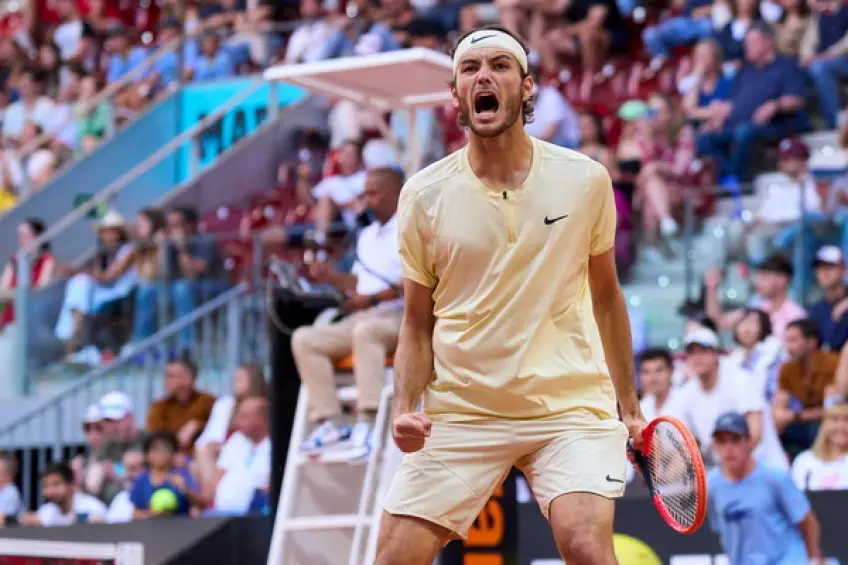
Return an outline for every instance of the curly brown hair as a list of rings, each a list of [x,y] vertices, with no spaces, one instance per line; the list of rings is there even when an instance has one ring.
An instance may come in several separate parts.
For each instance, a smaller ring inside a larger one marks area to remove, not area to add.
[[[453,58],[459,44],[468,36],[478,31],[497,31],[508,35],[517,41],[527,55],[529,55],[529,48],[525,40],[515,33],[500,25],[493,24],[478,27],[459,36],[454,43],[449,52],[450,57]],[[522,111],[522,124],[532,123],[534,117],[534,98],[532,95],[529,99],[523,102]],[[468,125],[463,122],[461,112],[457,119],[459,126],[464,128]],[[521,68],[520,71],[522,81],[530,75],[530,73]],[[452,89],[456,87],[455,76],[449,81],[449,85]]]

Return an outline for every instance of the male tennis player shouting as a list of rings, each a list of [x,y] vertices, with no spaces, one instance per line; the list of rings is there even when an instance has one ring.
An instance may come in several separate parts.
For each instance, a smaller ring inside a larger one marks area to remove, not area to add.
[[[522,469],[554,531],[558,548],[570,565],[615,565],[612,541],[614,501],[624,490],[627,430],[639,442],[644,423],[635,394],[629,323],[614,264],[615,208],[609,175],[603,166],[585,156],[528,137],[522,126],[532,112],[533,79],[528,74],[526,46],[502,28],[481,28],[461,38],[454,51],[454,81],[450,88],[464,125],[470,130],[470,145],[416,174],[403,189],[399,209],[399,245],[404,268],[405,313],[397,349],[393,431],[396,444],[407,454],[388,495],[380,533],[377,565],[429,565],[450,537],[464,537],[476,516],[513,466]],[[624,422],[616,417],[616,393]]]

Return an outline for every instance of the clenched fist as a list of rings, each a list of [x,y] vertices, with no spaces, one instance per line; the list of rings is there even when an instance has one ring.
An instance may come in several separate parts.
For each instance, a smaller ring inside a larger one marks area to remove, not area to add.
[[[400,415],[394,418],[392,425],[392,432],[395,443],[402,452],[407,453],[412,453],[420,450],[424,445],[426,438],[430,436],[432,424],[431,420],[422,412],[414,412]]]

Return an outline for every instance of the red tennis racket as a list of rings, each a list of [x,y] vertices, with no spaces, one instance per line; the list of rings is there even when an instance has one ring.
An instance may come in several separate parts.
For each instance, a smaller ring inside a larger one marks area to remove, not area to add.
[[[705,518],[707,506],[706,473],[697,442],[683,423],[672,417],[660,416],[649,423],[642,433],[643,445],[641,450],[629,448],[635,462],[641,471],[658,512],[667,524],[676,531],[685,534],[695,533],[701,526]]]

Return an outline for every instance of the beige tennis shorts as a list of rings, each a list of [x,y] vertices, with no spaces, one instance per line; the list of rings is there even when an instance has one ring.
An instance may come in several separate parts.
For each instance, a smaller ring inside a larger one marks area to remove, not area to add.
[[[516,420],[492,419],[463,422],[434,421],[431,434],[422,450],[405,456],[387,496],[384,509],[391,514],[414,516],[442,526],[463,540],[480,511],[514,466],[524,473],[542,511],[547,518],[551,502],[560,495],[572,492],[588,492],[611,498],[622,496],[625,484],[627,430],[619,420],[582,419],[558,419]]]

